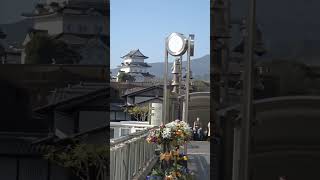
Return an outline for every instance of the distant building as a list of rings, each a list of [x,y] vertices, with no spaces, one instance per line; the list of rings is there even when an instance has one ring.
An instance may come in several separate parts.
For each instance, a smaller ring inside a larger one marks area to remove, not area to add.
[[[155,76],[149,73],[148,70],[151,66],[145,62],[143,61],[148,58],[148,57],[142,54],[139,49],[136,49],[129,52],[129,53],[122,57],[120,58],[124,59],[123,63],[121,63],[119,72],[118,73],[117,77],[117,81],[119,81],[119,75],[122,73],[124,73],[133,77],[135,82],[142,82],[151,81]]]
[[[14,46],[7,43],[6,39],[5,39],[7,35],[0,29],[0,63],[3,64],[21,64],[21,49],[18,48]]]
[[[46,4],[38,4],[32,12],[23,14],[24,17],[33,19],[34,24],[32,30],[27,34],[24,43],[24,47],[31,39],[32,34],[44,32],[55,39],[63,41],[80,54],[82,58],[79,64],[106,64],[109,50],[109,29],[107,20],[108,12],[107,6],[103,0],[47,0]],[[25,52],[23,52],[21,57],[24,64]]]

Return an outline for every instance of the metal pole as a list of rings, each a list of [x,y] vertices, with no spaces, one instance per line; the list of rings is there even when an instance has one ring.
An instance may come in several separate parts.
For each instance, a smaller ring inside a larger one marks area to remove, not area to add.
[[[164,91],[163,98],[163,102],[162,113],[163,111],[162,120],[162,124],[166,124],[168,120],[167,117],[167,102],[168,104],[167,100],[168,98],[167,87],[168,71],[168,52],[166,46],[168,45],[165,45],[165,55],[164,72],[164,82],[163,89],[164,87],[163,93]],[[165,44],[167,44],[166,42]]]
[[[179,91],[177,100],[178,104],[178,109],[179,113],[178,111],[179,116],[178,119],[181,120],[182,116],[181,105],[181,101],[182,85],[182,65],[183,61],[182,57],[183,57],[182,55],[180,56],[179,65],[180,63],[179,68],[179,85],[178,89],[179,87],[178,93]]]
[[[187,122],[188,122],[188,114],[189,110],[188,112],[189,106],[189,95],[190,75],[190,49],[191,51],[190,47],[191,39],[189,35],[188,41],[187,58],[187,69],[186,84],[185,101],[185,112],[184,121]],[[184,148],[184,153],[187,154],[187,146],[185,143]]]
[[[241,149],[240,154],[241,152],[240,169],[240,180],[249,180],[249,176],[250,168],[249,164],[250,142],[250,124],[252,121],[252,109],[253,87],[253,64],[254,52],[253,54],[254,47],[254,43],[255,21],[255,0],[249,0],[248,18],[247,23],[247,27],[246,42],[247,45],[245,50],[246,53],[244,77],[244,84],[243,91],[244,89],[243,110],[243,114],[241,122]]]
[[[190,82],[190,37],[188,40],[187,58],[187,69],[186,80],[186,84],[185,101],[185,116],[184,121],[187,122],[188,122],[188,116],[189,100],[189,90],[190,86],[189,88]]]

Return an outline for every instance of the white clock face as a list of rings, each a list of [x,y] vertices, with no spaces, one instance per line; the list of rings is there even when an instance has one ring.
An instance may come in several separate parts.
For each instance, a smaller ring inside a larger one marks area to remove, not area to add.
[[[168,47],[173,53],[177,53],[182,51],[184,47],[184,42],[182,38],[177,35],[173,35],[168,41]]]

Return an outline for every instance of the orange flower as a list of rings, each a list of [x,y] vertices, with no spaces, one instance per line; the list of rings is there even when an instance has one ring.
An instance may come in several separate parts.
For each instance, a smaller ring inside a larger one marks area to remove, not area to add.
[[[169,161],[170,160],[172,156],[171,153],[165,152],[167,153],[161,153],[160,156],[160,160],[164,160]]]
[[[182,133],[182,131],[181,130],[177,130],[176,133],[177,135],[181,135]]]
[[[179,154],[179,150],[175,150],[177,151],[171,151],[173,156],[178,156]]]

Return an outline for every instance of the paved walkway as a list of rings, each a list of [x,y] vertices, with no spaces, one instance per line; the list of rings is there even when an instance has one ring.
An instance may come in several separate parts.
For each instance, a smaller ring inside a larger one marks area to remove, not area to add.
[[[189,160],[188,161],[188,167],[191,171],[195,173],[197,179],[202,180],[209,180],[210,178],[210,173],[209,175],[210,167],[210,143],[207,141],[192,141],[188,144],[187,148]]]

